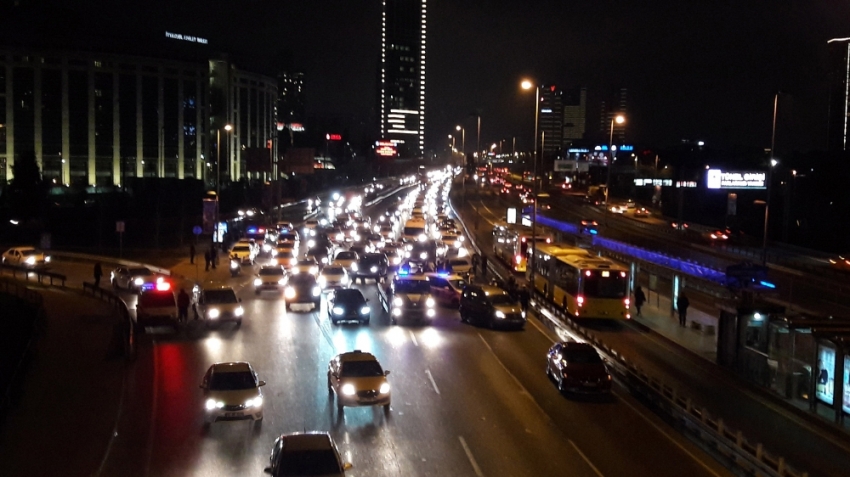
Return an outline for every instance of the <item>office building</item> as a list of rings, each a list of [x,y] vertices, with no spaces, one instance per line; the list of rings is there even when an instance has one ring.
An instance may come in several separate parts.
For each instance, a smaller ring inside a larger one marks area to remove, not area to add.
[[[600,104],[600,112],[599,135],[598,140],[607,142],[611,134],[611,129],[612,119],[620,114],[627,115],[627,88],[621,88],[605,95]],[[622,144],[626,142],[626,127],[628,124],[628,119],[625,123],[621,124],[614,123],[613,130],[613,140],[614,144]]]
[[[829,67],[829,79],[830,83],[829,98],[829,109],[827,147],[829,151],[848,151],[848,126],[850,122],[850,38],[836,38],[828,41]]]
[[[577,87],[564,91],[562,96],[563,108],[563,137],[564,147],[568,147],[577,142],[585,139],[587,119],[587,87]]]
[[[400,157],[421,157],[424,151],[425,119],[426,29],[427,6],[425,0],[382,0],[382,30],[379,84],[379,128],[381,139],[391,141],[396,144]]]
[[[538,139],[541,149],[542,157],[547,158],[559,155],[563,146],[563,105],[562,100],[563,92],[554,85],[545,85],[540,87],[540,100],[538,104],[538,128],[540,136]]]

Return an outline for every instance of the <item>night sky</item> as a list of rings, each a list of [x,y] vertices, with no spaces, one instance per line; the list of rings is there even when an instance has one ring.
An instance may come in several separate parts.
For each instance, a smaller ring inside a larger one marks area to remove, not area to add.
[[[773,96],[778,89],[793,95],[793,137],[785,140],[799,150],[824,149],[827,126],[828,75],[826,42],[829,38],[850,36],[850,2],[831,0],[798,1],[750,0],[743,2],[655,0],[651,2],[539,0],[433,0],[429,1],[426,106],[427,147],[440,150],[447,144],[447,137],[461,121],[467,128],[467,146],[474,143],[474,110],[482,115],[482,145],[517,135],[518,148],[529,148],[533,134],[533,99],[519,88],[520,79],[527,77],[568,87],[584,85],[591,95],[611,88],[628,87],[629,109],[627,136],[632,143],[663,146],[684,138],[704,140],[713,146],[769,146]],[[250,53],[259,59],[290,49],[295,68],[305,72],[307,114],[315,118],[334,118],[350,131],[353,141],[368,135],[375,121],[376,73],[380,41],[380,0],[239,0],[155,0],[129,3],[103,0],[72,2],[58,2],[101,19],[127,17],[138,28],[168,30],[210,38],[210,47]],[[119,7],[121,15],[107,14]],[[48,5],[51,0],[31,1]]]

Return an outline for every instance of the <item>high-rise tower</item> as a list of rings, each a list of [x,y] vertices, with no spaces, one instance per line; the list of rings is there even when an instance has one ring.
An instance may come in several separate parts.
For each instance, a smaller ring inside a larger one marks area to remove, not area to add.
[[[396,142],[400,157],[420,157],[424,152],[425,117],[426,27],[427,0],[382,0],[382,36],[379,84],[380,134],[382,139]]]
[[[828,40],[830,85],[829,96],[829,113],[827,147],[829,151],[844,151],[848,149],[848,125],[850,121],[850,38],[838,38]]]

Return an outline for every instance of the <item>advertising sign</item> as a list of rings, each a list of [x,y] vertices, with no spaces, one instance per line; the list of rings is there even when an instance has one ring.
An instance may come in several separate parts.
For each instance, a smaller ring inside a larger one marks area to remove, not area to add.
[[[507,208],[507,212],[506,221],[509,224],[516,224],[517,222],[517,209],[512,207],[511,208]]]
[[[383,157],[395,157],[397,154],[397,150],[396,146],[393,142],[389,141],[377,141],[375,151],[376,155]]]
[[[638,187],[650,186],[661,187],[672,187],[673,183],[672,179],[665,179],[643,178],[634,178],[634,185]],[[677,188],[679,185],[677,181]]]
[[[340,141],[342,140],[342,136],[339,134],[331,133],[333,134],[326,134],[326,140],[333,141]]]
[[[706,185],[708,189],[766,189],[766,172],[758,171],[723,171],[719,169],[708,169],[706,176]]]
[[[216,219],[218,202],[214,199],[204,199],[203,202],[202,214],[203,224],[203,232],[207,234],[212,234],[214,229],[215,219]]]
[[[831,346],[825,345],[821,345],[818,352],[818,360],[816,386],[816,397],[827,404],[833,405],[834,401],[835,377],[835,350]],[[842,409],[846,412],[850,412],[850,357],[845,356],[844,361],[843,385],[844,393],[842,404]]]

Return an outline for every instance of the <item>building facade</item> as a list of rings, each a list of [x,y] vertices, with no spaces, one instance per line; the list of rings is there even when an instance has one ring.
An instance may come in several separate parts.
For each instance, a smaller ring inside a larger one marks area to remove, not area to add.
[[[572,145],[577,141],[581,141],[585,138],[587,119],[587,87],[577,87],[565,91],[562,97],[563,107],[563,134],[564,146],[568,147]]]
[[[607,142],[612,132],[612,119],[621,114],[627,116],[627,88],[621,88],[606,95],[600,103],[600,113],[599,136],[598,140],[604,140]],[[627,123],[619,124],[613,123],[613,142],[622,144],[626,142],[626,129]]]
[[[540,87],[540,100],[538,103],[538,126],[540,137],[538,138],[543,157],[553,157],[558,155],[562,151],[563,145],[563,105],[562,98],[563,94],[562,90],[553,85],[545,85]]]
[[[382,35],[379,84],[380,137],[395,143],[401,157],[419,157],[423,155],[425,131],[426,28],[427,10],[426,0],[382,0]]]
[[[122,185],[128,177],[195,178],[212,184],[216,180],[217,134],[221,129],[222,155],[221,181],[238,180],[248,174],[242,151],[255,147],[275,147],[275,102],[277,95],[277,80],[239,70],[227,60],[187,61],[98,53],[0,48],[0,183],[11,180],[14,161],[26,154],[34,155],[45,179],[56,184],[95,186]],[[232,125],[230,132],[223,131],[225,123]]]
[[[846,151],[848,147],[848,123],[850,123],[850,38],[836,38],[828,41],[830,85],[829,96],[829,112],[827,146],[828,151]]]

